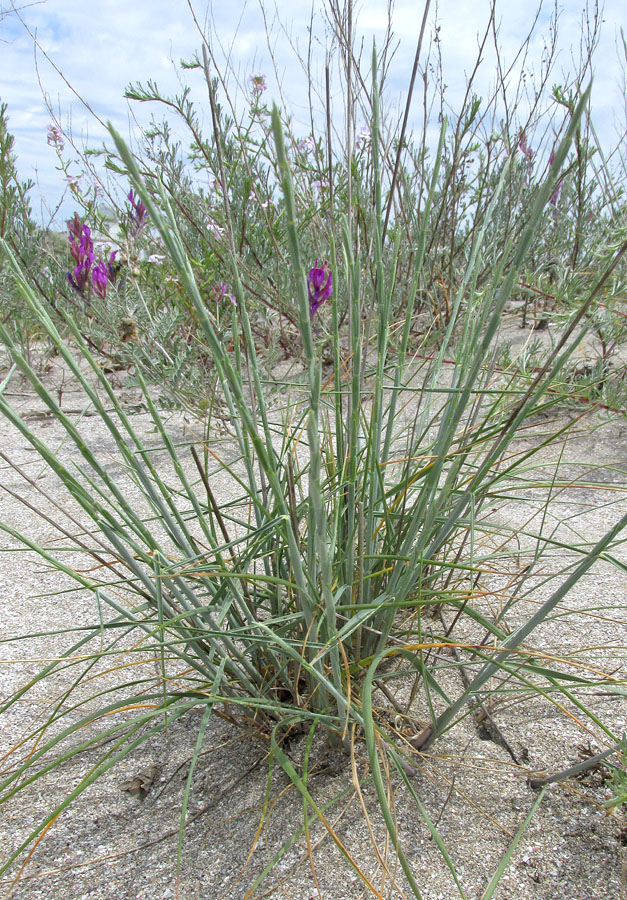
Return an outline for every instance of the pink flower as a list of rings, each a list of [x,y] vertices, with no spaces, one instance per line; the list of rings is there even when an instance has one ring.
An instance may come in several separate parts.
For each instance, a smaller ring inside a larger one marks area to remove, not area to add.
[[[261,75],[251,75],[249,79],[252,87],[253,93],[258,98],[267,88],[266,79],[265,75]]]
[[[47,143],[52,146],[54,146],[61,153],[64,149],[63,134],[58,126],[54,124],[50,124],[48,127],[47,136]]]

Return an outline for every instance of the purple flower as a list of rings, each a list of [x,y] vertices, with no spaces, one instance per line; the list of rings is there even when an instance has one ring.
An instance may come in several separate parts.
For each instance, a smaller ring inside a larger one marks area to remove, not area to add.
[[[67,221],[68,229],[68,239],[70,243],[70,252],[75,264],[73,271],[67,273],[68,279],[73,288],[82,294],[88,283],[90,270],[94,260],[93,243],[89,227],[81,223],[78,213],[75,213],[74,218]]]
[[[115,258],[117,255],[117,249],[111,253],[107,262],[107,268],[109,279],[110,281],[114,281],[117,273],[115,266]]]
[[[248,78],[252,87],[253,94],[258,98],[267,88],[266,79],[265,75],[261,75],[252,75]]]
[[[92,281],[94,293],[101,299],[105,299],[109,276],[108,269],[104,262],[101,259],[94,267],[92,271]]]
[[[115,283],[117,272],[115,266],[115,258],[118,251],[113,251],[106,262],[102,260],[98,261],[92,270],[92,283],[94,292],[101,300],[106,298],[107,285]]]
[[[328,268],[327,262],[324,262],[322,266],[318,266],[318,260],[316,260],[315,266],[310,269],[308,276],[308,286],[309,298],[310,318],[312,319],[321,305],[332,295],[332,273]]]
[[[131,209],[129,212],[129,218],[132,225],[134,233],[137,235],[146,223],[147,217],[147,210],[140,198],[135,196],[132,188],[127,196],[131,204]]]
[[[90,230],[88,226],[81,223],[78,213],[75,213],[73,220],[67,220],[68,232],[68,239],[70,243],[70,250],[74,259],[77,263],[83,261],[84,258],[91,255],[93,262],[93,243]]]
[[[219,284],[214,285],[212,292],[213,300],[217,302],[223,298],[228,299],[233,307],[237,307],[237,302],[235,298],[232,294],[227,292],[227,288],[226,283],[222,282]]]
[[[76,265],[72,272],[68,272],[67,275],[70,285],[79,293],[84,293],[85,289],[88,285],[89,281],[90,263],[86,261]]]
[[[99,260],[94,264],[94,246],[89,227],[82,224],[77,212],[73,219],[67,221],[71,255],[76,265],[67,275],[70,285],[80,294],[84,295],[89,288],[91,275],[91,283],[94,293],[103,300],[106,296],[107,285],[115,281],[117,274],[115,266],[116,251],[110,252],[108,260]]]

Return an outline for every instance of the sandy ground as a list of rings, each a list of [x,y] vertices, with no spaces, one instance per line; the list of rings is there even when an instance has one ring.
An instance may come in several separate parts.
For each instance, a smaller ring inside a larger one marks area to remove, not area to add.
[[[353,900],[370,895],[319,822],[310,823],[311,865],[302,833],[302,800],[278,766],[272,773],[269,809],[262,815],[268,784],[267,743],[216,717],[209,725],[193,780],[177,887],[177,847],[180,806],[201,717],[193,710],[147,741],[96,781],[55,821],[22,869],[16,865],[0,880],[0,897],[82,900],[158,900],[179,895],[182,900],[258,897],[302,899]],[[500,708],[494,718],[520,763],[466,719],[418,759],[414,788],[449,849],[467,898],[479,899],[538,794],[527,784],[528,775],[552,774],[610,746],[610,739],[590,721],[587,732],[574,720],[575,710],[536,700]],[[583,777],[549,786],[494,895],[501,900],[623,900],[627,897],[627,831],[624,811],[611,814],[602,804],[613,794],[601,772],[593,769]],[[0,701],[7,698],[68,645],[67,636],[45,632],[94,622],[93,599],[78,591],[62,593],[68,579],[3,535],[0,562]],[[361,803],[352,786],[350,758],[330,752],[322,741],[314,747],[311,789],[319,805],[346,792],[327,812],[328,822],[382,898],[412,896],[386,839],[362,744],[357,741],[353,764],[362,781]],[[578,430],[564,451],[563,463],[584,476],[576,461],[589,460],[595,467],[583,486],[562,490],[550,512],[557,537],[599,539],[617,520],[624,505],[626,423],[618,417],[595,417]],[[580,658],[619,679],[627,677],[626,579],[617,567],[603,561],[575,587],[562,606],[571,614],[547,621],[533,642],[556,655],[587,647]],[[0,860],[4,860],[73,788],[103,754],[103,747],[67,760],[0,806]],[[404,847],[425,900],[448,900],[459,896],[435,843],[401,780],[391,774],[391,795]],[[15,744],[36,722],[41,722],[72,679],[70,672],[57,675],[0,716],[0,773],[9,773],[26,751]],[[32,478],[71,510],[62,488],[15,429],[0,419],[0,448]],[[7,392],[10,400],[63,459],[77,459],[58,425],[42,413],[41,402],[16,378]],[[4,489],[0,494],[0,518],[42,543],[53,540],[55,530]],[[617,735],[627,728],[627,706],[622,695],[600,690],[586,700]],[[35,490],[0,459],[0,483],[33,503],[39,503]],[[90,442],[114,468],[111,441],[95,416],[86,421]],[[496,508],[493,515],[524,526],[530,511],[523,497]],[[159,443],[130,391],[127,398],[134,425],[154,447]],[[275,854],[296,836],[294,843],[252,895],[247,889]],[[145,778],[145,798],[125,789],[137,775]],[[62,401],[69,411],[81,405],[66,382]],[[296,739],[288,750],[297,765],[302,757],[302,740]],[[170,424],[178,434],[195,424],[178,416]],[[534,603],[550,590],[539,577]],[[30,631],[43,634],[28,641],[7,640]],[[46,380],[59,386],[62,373],[53,367]],[[116,681],[115,671],[100,675],[102,686]],[[76,553],[67,562],[79,565]],[[380,862],[388,856],[389,872]],[[556,459],[562,447],[549,451]]]

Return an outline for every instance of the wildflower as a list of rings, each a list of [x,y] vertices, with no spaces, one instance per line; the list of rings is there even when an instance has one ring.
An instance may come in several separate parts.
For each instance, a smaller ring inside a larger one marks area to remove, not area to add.
[[[48,127],[47,136],[47,141],[48,145],[53,146],[61,153],[64,149],[63,134],[60,128],[55,124],[50,123]]]
[[[533,162],[534,152],[527,143],[527,138],[526,133],[524,130],[520,132],[519,141],[519,148],[529,163]]]
[[[366,125],[360,129],[356,142],[356,146],[357,150],[365,149],[370,146],[371,142],[371,134],[370,130]]]
[[[115,258],[117,255],[117,249],[111,253],[107,262],[107,268],[109,279],[110,281],[114,281],[117,275],[119,264],[116,265]]]
[[[296,145],[296,149],[300,152],[308,155],[315,150],[315,142],[313,136],[309,136],[300,140]]]
[[[225,281],[215,285],[212,291],[212,299],[217,302],[223,298],[228,299],[233,307],[237,307],[237,302],[235,298],[232,294],[227,292],[227,287]]]
[[[79,293],[83,294],[89,282],[90,263],[85,261],[78,264],[72,271],[67,273],[68,280],[72,287]]]
[[[80,237],[82,229],[82,224],[79,217],[78,213],[75,213],[73,219],[67,220],[66,224],[67,224],[69,233],[68,238],[71,242],[75,237]]]
[[[209,222],[207,226],[209,232],[214,239],[218,240],[223,237],[225,229],[213,222]]]
[[[74,218],[67,221],[68,229],[68,239],[70,243],[70,253],[76,265],[72,271],[67,273],[68,279],[73,288],[80,293],[84,292],[89,280],[89,273],[94,260],[94,254],[93,243],[89,227],[81,223],[78,213],[75,213]]]
[[[92,270],[92,282],[94,293],[100,298],[105,300],[107,288],[109,283],[114,283],[117,276],[117,270],[115,264],[115,258],[118,251],[113,251],[110,255],[108,261],[99,260]]]
[[[309,302],[310,318],[312,319],[319,308],[332,294],[332,274],[328,267],[327,261],[321,266],[318,265],[318,260],[316,260],[315,266],[311,268],[308,274],[308,282]]]
[[[92,281],[94,292],[100,299],[105,299],[108,280],[108,272],[107,267],[103,261],[99,260],[92,270]]]
[[[93,262],[94,250],[91,232],[88,226],[81,223],[78,213],[75,213],[73,220],[67,220],[68,230],[68,239],[70,243],[70,251],[74,259],[77,264],[89,259],[90,263]]]
[[[265,75],[251,75],[249,78],[253,93],[257,99],[267,88],[266,79]]]
[[[107,285],[114,282],[117,276],[117,270],[116,261],[117,251],[110,252],[108,259],[101,259],[94,263],[94,244],[89,227],[81,223],[78,213],[75,213],[74,218],[67,221],[70,252],[75,264],[74,268],[67,275],[69,283],[78,293],[83,294],[89,289],[91,274],[91,283],[95,295],[105,300]]]
[[[146,223],[147,217],[147,210],[140,198],[135,196],[132,188],[127,196],[131,204],[131,209],[129,212],[129,218],[133,228],[134,233],[137,235]]]

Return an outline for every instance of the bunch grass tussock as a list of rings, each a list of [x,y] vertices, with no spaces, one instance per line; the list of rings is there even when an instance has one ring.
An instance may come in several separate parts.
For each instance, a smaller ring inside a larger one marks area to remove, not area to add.
[[[433,872],[448,895],[492,897],[507,889],[513,860],[535,872],[532,854],[516,855],[549,815],[552,786],[600,774],[594,801],[604,824],[618,822],[624,789],[624,724],[613,701],[625,691],[618,594],[624,472],[610,454],[589,462],[570,453],[583,431],[620,428],[620,385],[608,375],[624,331],[618,304],[624,284],[625,228],[622,194],[607,162],[603,179],[585,168],[596,152],[585,60],[575,82],[546,96],[546,78],[529,112],[518,97],[507,123],[490,120],[471,88],[456,122],[441,118],[437,143],[393,128],[382,101],[386,51],[355,59],[352,8],[329,3],[347,98],[346,138],[340,143],[329,111],[318,130],[298,140],[285,110],[265,102],[266,78],[254,72],[248,84],[248,109],[238,118],[209,42],[189,66],[204,73],[213,132],[206,140],[189,94],[164,99],[152,82],[129,89],[131,99],[167,102],[194,135],[187,162],[212,179],[208,193],[177,160],[164,125],[133,151],[111,125],[107,165],[129,185],[115,228],[94,202],[70,220],[68,241],[46,283],[24,256],[29,229],[2,234],[2,285],[20,315],[0,324],[7,365],[0,384],[0,413],[20,452],[2,451],[4,487],[13,511],[0,522],[9,549],[34,576],[27,635],[17,625],[3,638],[9,653],[25,651],[29,665],[2,696],[0,713],[21,726],[3,749],[0,800],[14,825],[0,870],[10,893],[64,870],[27,874],[40,847],[69,840],[63,815],[73,805],[84,825],[115,783],[121,785],[112,813],[132,825],[136,848],[175,847],[176,892],[195,897],[205,882],[184,878],[199,847],[193,823],[214,812],[216,858],[207,862],[206,884],[241,897],[263,896],[308,865],[303,890],[323,896],[339,884],[315,862],[348,874],[348,895],[433,897]],[[513,352],[503,335],[531,316],[543,342]],[[586,749],[549,776],[556,729]],[[601,360],[584,391],[572,363],[585,340]],[[477,865],[474,843],[488,823],[498,837]],[[154,842],[147,834],[152,809],[162,811],[168,826]],[[45,784],[28,815],[18,824],[20,803]],[[248,849],[227,851],[233,821]],[[501,824],[503,790],[517,815]],[[28,213],[13,196],[10,214],[17,223]],[[302,817],[287,837],[281,826]],[[453,828],[461,814],[469,835]]]

